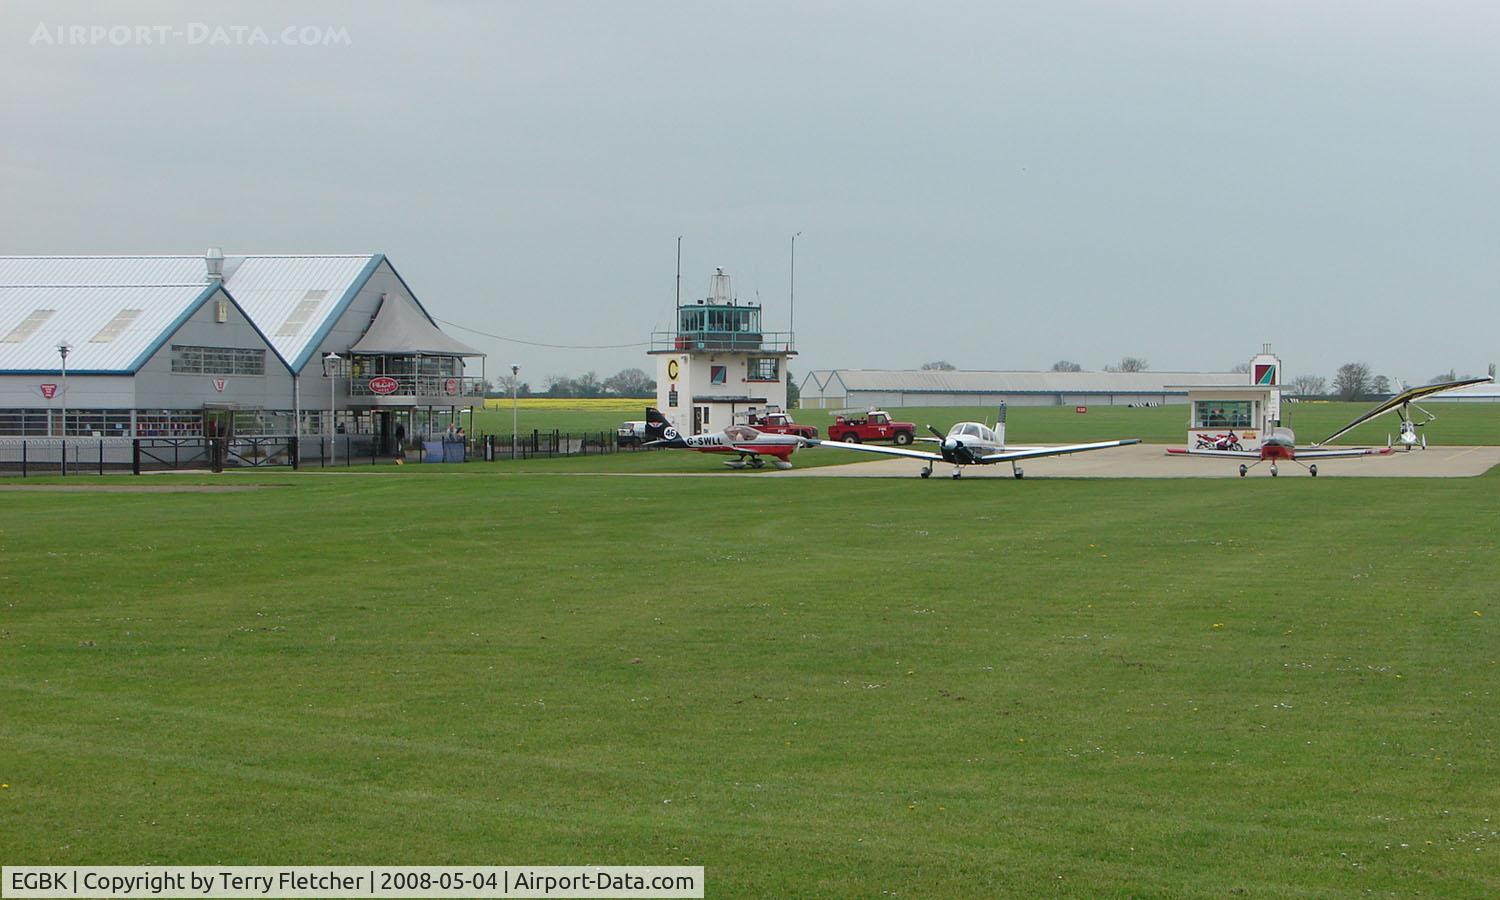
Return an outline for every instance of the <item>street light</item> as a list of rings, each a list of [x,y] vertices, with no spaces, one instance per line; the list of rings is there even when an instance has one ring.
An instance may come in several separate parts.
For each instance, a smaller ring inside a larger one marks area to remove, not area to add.
[[[68,343],[64,342],[57,347],[61,360],[61,391],[62,395],[61,410],[61,422],[60,437],[66,438],[67,386],[67,375],[66,360],[72,348]]]
[[[328,423],[330,446],[330,458],[333,464],[336,465],[336,441],[333,426],[333,420],[336,403],[336,386],[337,364],[343,359],[334,352],[330,352],[323,358],[325,374],[329,378],[330,388],[330,405]]]
[[[511,454],[513,460],[516,455],[516,447],[518,438],[517,415],[518,380],[519,364],[512,364],[511,368],[512,374],[512,396],[513,430],[511,448]]]

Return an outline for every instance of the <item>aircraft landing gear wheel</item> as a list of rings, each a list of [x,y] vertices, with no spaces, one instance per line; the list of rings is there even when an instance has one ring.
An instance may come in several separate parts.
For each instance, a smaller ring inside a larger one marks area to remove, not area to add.
[[[1022,479],[1024,476],[1024,469],[1016,468],[1013,473],[1014,478],[1018,480]]]
[[[1270,468],[1270,475],[1273,477],[1277,477],[1279,473],[1278,468],[1273,464]]]
[[[1245,477],[1248,472],[1248,468],[1245,464],[1241,464],[1238,471],[1240,477]]]
[[[1312,477],[1317,477],[1318,471],[1316,464],[1314,464],[1309,466],[1309,472]]]
[[[961,470],[955,470],[952,474],[952,479],[960,479],[962,474]]]
[[[925,467],[920,470],[920,478],[926,479],[930,477],[932,473],[932,467]]]
[[[764,465],[764,461],[758,458],[749,461],[750,466],[755,469],[761,469]]]

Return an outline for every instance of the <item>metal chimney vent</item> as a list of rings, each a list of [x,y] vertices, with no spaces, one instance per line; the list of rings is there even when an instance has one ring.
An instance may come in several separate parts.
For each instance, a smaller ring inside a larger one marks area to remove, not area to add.
[[[223,275],[224,255],[221,248],[215,247],[209,247],[205,258],[208,280],[212,282],[223,282]]]

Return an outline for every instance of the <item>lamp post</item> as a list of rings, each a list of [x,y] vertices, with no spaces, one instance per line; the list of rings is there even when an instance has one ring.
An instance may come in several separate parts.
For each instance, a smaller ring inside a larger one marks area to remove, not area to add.
[[[337,364],[343,359],[334,352],[329,352],[324,358],[325,375],[329,377],[330,389],[330,403],[328,425],[330,444],[330,459],[336,466],[336,439],[333,422],[336,405]]]
[[[68,343],[64,342],[57,347],[61,361],[61,392],[62,396],[61,407],[60,437],[66,438],[67,386],[67,375],[66,360],[72,348]]]
[[[798,231],[791,238],[791,254],[789,304],[789,331],[788,350],[794,349],[795,318],[795,242],[802,232]]]
[[[512,374],[512,400],[513,428],[511,448],[511,454],[513,460],[516,456],[516,448],[518,437],[517,417],[518,377],[520,367],[519,364],[512,364],[511,368]]]

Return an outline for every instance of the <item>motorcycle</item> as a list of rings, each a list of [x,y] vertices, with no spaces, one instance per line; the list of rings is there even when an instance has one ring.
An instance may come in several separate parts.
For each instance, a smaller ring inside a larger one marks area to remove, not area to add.
[[[1239,451],[1243,449],[1236,434],[1232,430],[1227,433],[1211,436],[1204,434],[1197,435],[1196,449],[1228,450]]]

